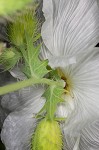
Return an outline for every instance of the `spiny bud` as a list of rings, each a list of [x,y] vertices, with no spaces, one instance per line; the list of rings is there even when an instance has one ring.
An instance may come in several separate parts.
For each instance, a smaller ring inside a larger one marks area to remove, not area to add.
[[[62,135],[60,127],[57,121],[51,121],[44,119],[38,124],[38,125],[32,139],[32,145],[31,149],[34,150],[62,150]]]
[[[40,33],[38,33],[39,24],[35,14],[35,10],[37,6],[34,2],[34,6],[33,9],[25,9],[23,12],[16,16],[12,18],[12,23],[8,23],[7,27],[7,31],[8,37],[12,44],[16,45],[17,46],[22,48],[25,43],[25,48],[26,46],[27,42],[27,38],[29,43],[29,40],[33,40],[31,41],[33,42],[34,40],[38,40],[38,39],[40,35]],[[30,39],[28,39],[27,34],[30,38]]]
[[[14,51],[16,50],[9,48],[11,49],[7,49],[4,51],[3,52],[0,56],[0,63],[4,68],[4,70],[8,70],[13,68],[19,60],[21,57],[21,55],[18,51]]]

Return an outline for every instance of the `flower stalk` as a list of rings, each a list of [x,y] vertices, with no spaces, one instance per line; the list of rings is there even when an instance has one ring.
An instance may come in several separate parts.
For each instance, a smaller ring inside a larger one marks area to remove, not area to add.
[[[2,95],[6,94],[10,92],[16,91],[22,88],[23,88],[34,85],[35,84],[41,84],[54,85],[64,87],[64,81],[63,80],[59,81],[54,81],[49,79],[43,78],[42,79],[38,78],[31,78],[29,79],[15,83],[1,87],[0,88],[0,95]]]

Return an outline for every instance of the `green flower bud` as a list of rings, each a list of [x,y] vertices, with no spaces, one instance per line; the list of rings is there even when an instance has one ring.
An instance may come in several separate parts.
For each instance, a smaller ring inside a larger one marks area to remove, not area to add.
[[[12,59],[15,55],[15,53],[11,50],[7,51],[6,50],[6,54],[5,52],[4,55],[3,55],[7,61],[7,59]]]
[[[32,139],[32,148],[30,149],[35,150],[62,150],[62,135],[60,127],[57,121],[50,121],[45,119],[41,121],[38,125]]]
[[[40,39],[40,34],[38,32],[39,24],[37,19],[35,15],[35,10],[37,6],[35,2],[34,4],[34,7],[31,9],[26,9],[18,15],[14,16],[12,20],[14,21],[12,23],[8,23],[7,28],[7,32],[9,39],[11,42],[13,44],[19,47],[21,46],[22,47],[25,43],[25,47],[27,42],[26,40],[28,39],[28,43],[30,39],[31,40],[34,42],[34,40],[38,40],[39,37]],[[27,36],[27,34],[30,38],[29,40]]]
[[[20,59],[21,57],[21,53],[19,53],[19,52],[15,50],[10,48],[11,49],[7,49],[4,51],[3,52],[0,56],[0,63],[4,68],[5,71],[13,68]]]

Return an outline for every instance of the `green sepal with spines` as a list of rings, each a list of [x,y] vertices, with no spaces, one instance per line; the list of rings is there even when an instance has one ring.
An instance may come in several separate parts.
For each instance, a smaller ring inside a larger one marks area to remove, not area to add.
[[[7,34],[9,39],[11,43],[19,47],[21,46],[21,47],[25,45],[26,45],[26,34],[27,32],[30,37],[31,37],[32,41],[33,42],[39,39],[40,38],[40,34],[38,33],[39,23],[37,19],[35,14],[35,10],[37,6],[34,2],[34,4],[32,8],[33,9],[26,9],[20,13],[20,14],[13,17],[12,18],[12,23],[8,23],[7,28]]]
[[[48,61],[46,60],[41,61],[39,58],[39,54],[41,46],[40,42],[39,41],[41,37],[40,31],[39,30],[40,24],[37,18],[36,17],[35,10],[37,6],[34,2],[34,6],[31,10],[29,9],[28,11],[28,9],[24,11],[23,12],[22,14],[16,17],[14,22],[13,23],[8,25],[7,31],[8,31],[9,38],[12,44],[16,46],[20,52],[21,52],[23,61],[22,62],[23,68],[22,70],[25,75],[29,78],[33,77],[34,78],[41,78],[45,76],[49,71],[46,68],[48,64]]]

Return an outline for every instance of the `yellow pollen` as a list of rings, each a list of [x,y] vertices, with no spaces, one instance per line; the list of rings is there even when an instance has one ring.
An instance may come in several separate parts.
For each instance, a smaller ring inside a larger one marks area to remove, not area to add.
[[[59,77],[60,76],[62,80],[64,80],[66,84],[65,85],[64,89],[66,90],[65,94],[70,94],[71,96],[70,92],[71,93],[72,86],[72,82],[68,74],[67,77],[59,67],[57,70],[58,72]]]

